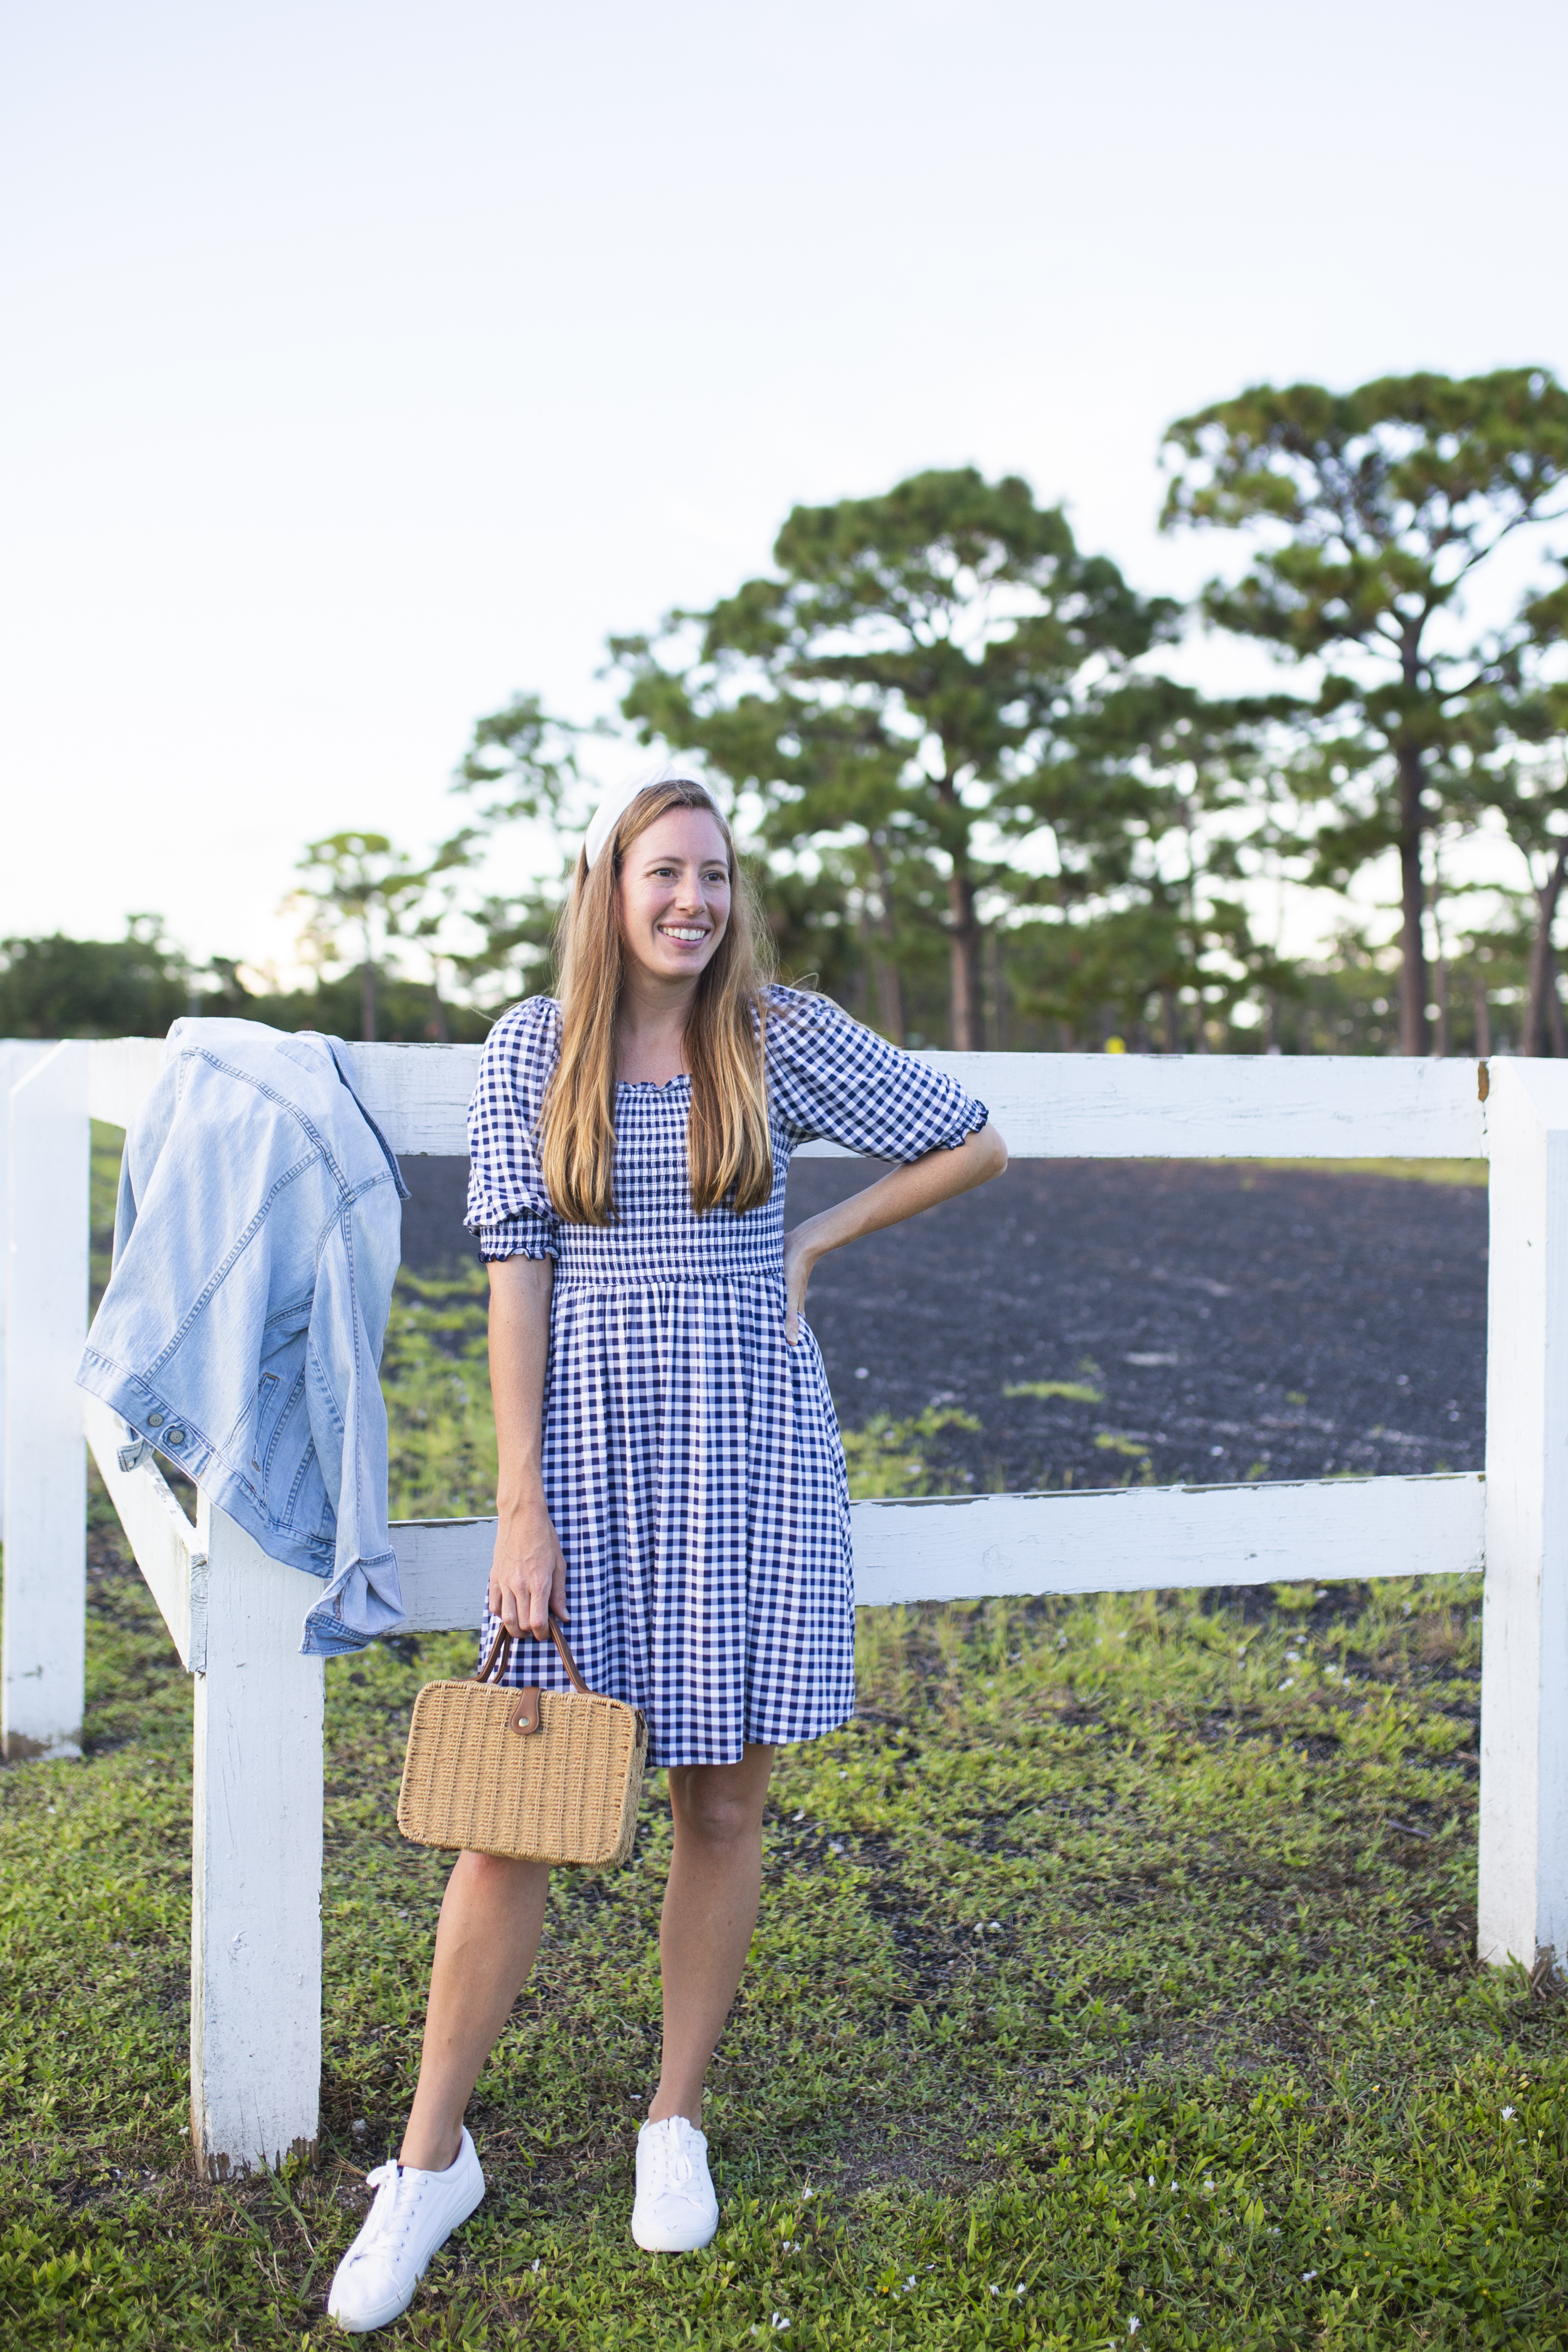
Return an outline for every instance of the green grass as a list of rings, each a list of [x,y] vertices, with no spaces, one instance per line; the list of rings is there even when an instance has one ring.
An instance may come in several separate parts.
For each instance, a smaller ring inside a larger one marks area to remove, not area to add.
[[[1319,1173],[1371,1176],[1447,1186],[1486,1187],[1489,1166],[1484,1160],[1350,1160],[1288,1159],[1238,1162],[1244,1169],[1298,1171]]]
[[[656,1924],[669,1835],[656,1780],[631,1865],[610,1877],[559,1873],[539,1967],[479,2085],[473,2118],[491,2194],[437,2263],[393,2345],[556,2347],[1524,2347],[1568,2344],[1568,2011],[1555,1976],[1481,1971],[1473,1955],[1478,1587],[1440,1581],[866,1612],[860,1627],[860,1715],[845,1732],[783,1756],[768,1809],[766,1895],[752,1966],[715,2065],[708,2121],[724,2215],[714,2247],[684,2261],[640,2256],[626,2239],[635,2120],[658,2070]],[[408,1706],[420,1680],[470,1663],[467,1635],[397,1643],[329,1664],[322,2132],[316,2167],[212,2189],[194,2178],[185,2130],[190,1694],[100,1494],[93,1503],[88,1758],[0,1773],[0,2339],[8,2347],[323,2346],[325,2285],[366,2204],[360,2176],[394,2145],[414,2079],[426,1972],[446,1861],[398,1839],[392,1813]],[[490,1490],[478,1293],[469,1281],[405,1286],[392,1332],[397,1507],[481,1508]],[[941,1431],[868,1430],[857,1474],[929,1492]]]
[[[1103,1402],[1103,1391],[1088,1382],[1059,1380],[1037,1380],[1005,1384],[1001,1393],[1007,1398],[1027,1397],[1044,1400],[1056,1399],[1090,1403]]]

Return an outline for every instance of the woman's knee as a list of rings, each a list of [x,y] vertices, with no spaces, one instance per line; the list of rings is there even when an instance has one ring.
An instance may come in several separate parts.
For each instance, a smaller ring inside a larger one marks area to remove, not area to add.
[[[542,1874],[548,1880],[548,1864],[465,1850],[458,1854],[452,1874],[464,1893],[491,1903],[516,1902],[537,1891],[536,1882]]]
[[[760,1837],[763,1794],[734,1773],[732,1768],[692,1766],[681,1769],[679,1779],[671,1772],[671,1798],[678,1831],[714,1847],[731,1847]]]

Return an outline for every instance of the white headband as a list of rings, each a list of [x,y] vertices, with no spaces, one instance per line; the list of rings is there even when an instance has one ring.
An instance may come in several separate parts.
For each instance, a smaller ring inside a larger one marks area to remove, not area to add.
[[[595,810],[585,833],[584,849],[586,864],[590,870],[613,835],[623,814],[642,793],[657,785],[677,782],[695,784],[706,793],[710,790],[689,761],[679,758],[639,772],[605,793]]]

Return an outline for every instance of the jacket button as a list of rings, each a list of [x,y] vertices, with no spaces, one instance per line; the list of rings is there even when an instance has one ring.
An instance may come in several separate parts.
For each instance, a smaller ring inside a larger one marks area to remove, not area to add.
[[[147,1425],[151,1428],[156,1428],[162,1426],[164,1417],[161,1412],[155,1411],[147,1415]]]
[[[171,1426],[166,1433],[166,1442],[173,1446],[182,1445],[186,1441],[186,1433],[182,1426]]]

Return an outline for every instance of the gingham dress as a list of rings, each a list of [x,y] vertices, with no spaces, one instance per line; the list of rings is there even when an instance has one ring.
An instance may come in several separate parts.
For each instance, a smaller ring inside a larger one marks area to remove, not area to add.
[[[588,1687],[637,1705],[648,1718],[652,1764],[704,1764],[739,1761],[744,1743],[806,1740],[843,1723],[853,1711],[853,1573],[844,1457],[821,1353],[803,1318],[797,1346],[785,1342],[782,1247],[785,1181],[792,1149],[816,1137],[904,1163],[979,1129],[987,1111],[952,1079],[893,1047],[819,996],[773,990],[765,1045],[775,1184],[769,1202],[739,1217],[721,1208],[699,1218],[691,1208],[687,1152],[689,1078],[617,1087],[614,1223],[605,1229],[567,1224],[555,1215],[541,1176],[533,1136],[559,1048],[560,1009],[550,998],[527,999],[499,1020],[485,1046],[469,1119],[471,1177],[467,1219],[489,1261],[517,1254],[556,1260],[542,1455],[546,1502],[565,1558],[572,1646]],[[564,1688],[553,1648],[526,1638],[512,1648],[509,1682]],[[497,1629],[487,1610],[480,1650]]]

